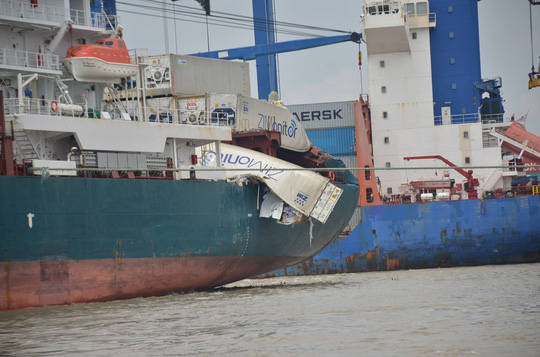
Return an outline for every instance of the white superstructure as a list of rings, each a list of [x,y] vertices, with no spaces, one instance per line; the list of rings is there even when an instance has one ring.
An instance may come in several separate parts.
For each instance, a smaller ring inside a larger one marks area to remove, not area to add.
[[[427,167],[440,166],[441,170],[380,170],[376,173],[381,183],[381,195],[399,194],[401,186],[413,180],[442,178],[442,170],[448,170],[457,183],[463,183],[465,178],[441,162],[434,160],[420,160],[407,162],[402,159],[409,156],[441,155],[458,166],[478,166],[501,165],[501,150],[496,144],[491,147],[485,143],[485,131],[481,122],[466,124],[449,124],[443,114],[442,125],[436,125],[434,120],[430,42],[430,28],[437,26],[435,14],[430,14],[428,1],[396,1],[366,0],[362,22],[364,27],[363,37],[367,45],[374,162],[374,167]],[[474,176],[480,180],[480,189],[492,189],[502,178],[500,170],[486,169],[474,169]]]

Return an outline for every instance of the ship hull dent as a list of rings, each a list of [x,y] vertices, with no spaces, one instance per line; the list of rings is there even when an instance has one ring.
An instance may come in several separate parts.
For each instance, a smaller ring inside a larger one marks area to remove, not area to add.
[[[300,264],[273,272],[266,276],[297,275],[307,275],[391,270],[502,264],[531,263],[540,261],[540,196],[441,202],[402,205],[362,207],[362,221],[349,236],[335,240],[330,246],[317,255]]]
[[[338,185],[345,190],[325,225],[312,219],[313,227],[308,224],[283,225],[270,218],[258,218],[258,203],[262,202],[263,187],[252,183],[241,186],[221,181],[195,181],[71,178],[53,177],[43,180],[38,177],[0,176],[0,251],[2,255],[0,274],[0,310],[37,306],[111,300],[143,296],[152,296],[211,288],[299,263],[323,250],[344,228],[354,210],[359,191],[357,185]]]

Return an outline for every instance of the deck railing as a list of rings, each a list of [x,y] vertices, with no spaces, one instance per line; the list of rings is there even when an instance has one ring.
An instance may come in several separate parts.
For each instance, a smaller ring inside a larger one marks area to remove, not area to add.
[[[38,20],[60,23],[64,22],[66,19],[66,14],[63,7],[50,6],[40,3],[39,5],[33,4],[29,1],[0,1],[0,16],[4,16],[15,17],[19,19]]]
[[[17,98],[4,99],[5,112],[7,116],[19,113],[31,114],[49,116],[71,116],[110,120],[140,121],[167,124],[177,124],[204,126],[226,126],[231,127],[235,125],[235,119],[225,113],[211,113],[204,111],[176,110],[165,108],[154,108],[146,107],[142,112],[142,118],[140,118],[137,110],[127,113],[123,113],[117,110],[104,111],[91,108],[85,111],[85,105],[81,103],[75,104],[84,110],[71,106],[65,106],[55,100],[47,100],[36,98],[32,98],[24,97],[22,105]]]
[[[60,65],[59,56],[54,54],[39,53],[8,49],[0,49],[0,66],[15,66],[49,70],[60,71]]]
[[[104,29],[109,29],[116,26],[120,18],[115,15],[105,15],[105,14],[74,9],[67,9],[63,7],[46,5],[41,2],[38,4],[33,4],[29,1],[23,1],[11,0],[9,1],[0,1],[0,16],[12,17],[25,20],[38,20],[56,23],[64,23],[67,19],[71,19],[75,25]]]
[[[434,121],[435,125],[460,124],[465,124],[482,122],[482,124],[493,124],[502,123],[510,121],[510,119],[504,117],[504,113],[497,114],[481,115],[477,113],[473,114],[462,114],[452,115],[448,117],[444,118],[442,116],[438,116],[434,117]]]
[[[452,115],[447,117],[437,116],[434,119],[435,125],[460,124],[472,123],[476,123],[480,121],[480,117],[479,114],[475,113],[473,114],[462,114]]]

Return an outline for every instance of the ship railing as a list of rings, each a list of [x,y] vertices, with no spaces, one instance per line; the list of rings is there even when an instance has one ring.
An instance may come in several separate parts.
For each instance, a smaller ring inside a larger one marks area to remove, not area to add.
[[[119,20],[119,16],[115,15],[109,15],[101,13],[91,12],[80,10],[74,9],[70,9],[69,12],[70,18],[75,25],[90,27],[94,28],[107,29],[116,28]]]
[[[15,66],[60,71],[60,65],[59,56],[54,54],[30,52],[10,49],[0,49],[0,66]]]
[[[496,124],[508,122],[512,119],[508,118],[505,118],[503,113],[495,114],[489,114],[481,115],[477,113],[473,114],[460,114],[448,116],[438,116],[434,117],[435,126],[436,125],[461,124],[466,124],[473,123],[482,122],[482,124]]]
[[[41,20],[49,22],[60,23],[66,21],[66,16],[64,8],[60,7],[45,5],[41,2],[39,4],[33,4],[29,1],[10,1],[0,1],[0,16],[5,16],[17,18],[20,22],[21,19],[26,20]]]
[[[99,111],[90,107],[85,113],[85,106],[81,103],[65,106],[70,109],[62,109],[65,107],[59,101],[25,97],[21,104],[18,98],[9,98],[4,100],[5,115],[24,114],[31,114],[51,116],[66,116],[87,117],[99,119],[140,121],[170,124],[176,124],[206,126],[224,126],[231,127],[235,125],[235,118],[227,113],[221,113],[193,110],[177,110],[165,108],[152,108],[146,107],[143,111],[142,121],[136,113],[123,113],[116,111]]]
[[[480,116],[477,112],[473,114],[460,114],[448,116],[435,116],[434,121],[435,125],[463,124],[476,123],[480,121]]]
[[[75,25],[97,28],[106,29],[116,28],[119,20],[119,16],[86,11],[82,10],[65,8],[60,6],[56,6],[44,5],[42,1],[33,3],[29,1],[11,0],[9,1],[0,1],[0,16],[15,17],[17,21],[26,20],[40,20],[59,24],[65,22],[69,17]]]
[[[146,48],[135,48],[129,50],[130,59],[132,63],[141,64],[148,64],[148,49]]]
[[[231,127],[235,125],[235,119],[231,114],[224,112],[210,112],[202,110],[186,110],[163,108],[146,107],[143,111],[143,121],[162,123],[190,125],[209,126],[226,126]],[[138,118],[134,117],[134,120],[139,120]]]
[[[481,118],[482,124],[497,124],[505,122],[511,120],[507,118],[504,118],[504,114],[502,113],[498,113],[500,114],[493,114],[481,115]]]
[[[78,103],[73,106],[70,106],[71,110],[63,110],[58,101],[25,97],[21,104],[18,98],[10,98],[4,100],[5,115],[22,114],[31,114],[53,116],[76,116],[78,117],[85,116],[88,114],[82,114],[84,106],[82,103]],[[78,106],[80,108],[77,112],[75,109]]]

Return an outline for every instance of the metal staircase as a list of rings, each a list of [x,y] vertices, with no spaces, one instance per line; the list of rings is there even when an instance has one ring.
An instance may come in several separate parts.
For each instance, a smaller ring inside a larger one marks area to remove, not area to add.
[[[15,140],[14,141],[17,147],[25,160],[35,159],[39,159],[36,148],[28,136],[25,130],[14,130],[14,136]]]

